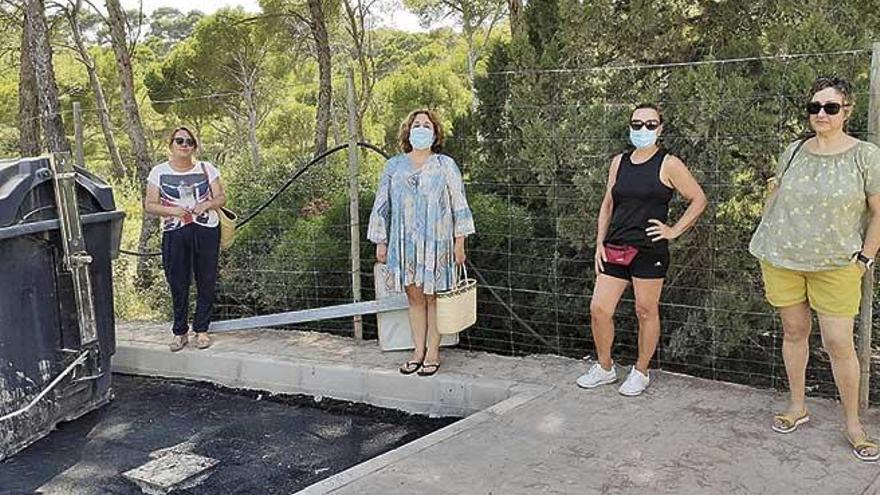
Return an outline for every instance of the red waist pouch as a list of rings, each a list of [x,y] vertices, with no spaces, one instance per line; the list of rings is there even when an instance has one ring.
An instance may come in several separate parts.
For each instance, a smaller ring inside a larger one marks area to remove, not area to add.
[[[608,263],[624,266],[629,266],[639,251],[637,247],[633,246],[624,245],[604,244],[605,255]]]

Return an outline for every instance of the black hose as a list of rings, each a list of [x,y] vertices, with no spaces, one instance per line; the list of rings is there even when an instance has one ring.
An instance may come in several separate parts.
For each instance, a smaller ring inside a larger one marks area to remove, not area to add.
[[[236,223],[236,228],[242,227],[259,214],[273,202],[285,191],[304,173],[316,163],[337,152],[348,148],[348,144],[343,144],[328,150],[317,156],[294,172],[294,173],[283,186],[276,191],[271,197],[241,221]],[[369,143],[358,142],[357,145],[375,151],[380,154],[386,159],[390,158],[385,152]]]

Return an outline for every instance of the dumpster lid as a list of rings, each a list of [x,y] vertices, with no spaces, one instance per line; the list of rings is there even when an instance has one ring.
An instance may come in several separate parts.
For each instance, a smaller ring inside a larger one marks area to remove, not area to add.
[[[52,182],[52,174],[48,155],[39,157],[0,160],[0,228],[21,222],[20,211],[22,205],[34,189],[46,182]],[[78,191],[81,195],[84,192],[93,198],[101,211],[111,211],[115,210],[112,188],[101,179],[83,168],[76,167]],[[51,202],[54,206],[54,197]]]

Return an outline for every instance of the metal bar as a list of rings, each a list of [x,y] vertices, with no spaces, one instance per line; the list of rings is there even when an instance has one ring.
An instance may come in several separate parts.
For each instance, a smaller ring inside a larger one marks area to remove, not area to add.
[[[860,369],[859,398],[861,408],[866,409],[869,405],[870,380],[872,347],[872,334],[874,270],[872,268],[865,273],[862,282],[862,293],[859,317],[859,346],[858,353]],[[868,124],[868,138],[871,142],[880,145],[880,41],[872,44],[872,60],[869,84],[870,88]]]
[[[357,104],[355,90],[353,69],[349,66],[346,76],[348,115],[348,127],[349,141],[348,145],[349,173],[349,199],[351,268],[352,298],[354,303],[361,302],[360,257],[359,193],[358,175],[359,171],[359,161],[357,123]],[[361,315],[354,315],[353,320],[354,341],[359,342],[363,341],[363,324]]]
[[[552,349],[553,347],[549,341],[518,315],[508,303],[495,291],[493,287],[487,284],[486,280],[478,269],[471,265],[471,270],[475,275],[481,286],[489,290],[489,291],[498,302],[510,313],[511,317],[523,327],[530,332],[533,336],[547,347]]]
[[[60,222],[56,219],[48,220],[12,225],[14,226],[0,228],[0,240],[14,238],[22,236],[40,233],[60,228]],[[124,213],[120,211],[108,211],[89,214],[82,219],[82,224],[86,225],[94,223],[101,223],[108,222],[125,217]]]
[[[96,341],[97,336],[93,298],[89,267],[92,260],[86,249],[78,207],[76,192],[76,177],[69,152],[60,152],[49,155],[50,167],[53,171],[55,195],[63,249],[64,268],[71,273],[80,335],[80,344],[82,348]]]
[[[262,328],[268,328],[276,326],[365,315],[405,309],[409,308],[406,296],[402,294],[392,297],[386,298],[376,301],[369,301],[302,310],[266,315],[237,319],[213,322],[209,327],[212,332]]]

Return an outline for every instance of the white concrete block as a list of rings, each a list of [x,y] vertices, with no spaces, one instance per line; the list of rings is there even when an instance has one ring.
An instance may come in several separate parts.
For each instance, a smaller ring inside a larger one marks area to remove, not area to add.
[[[122,476],[137,484],[147,495],[164,495],[174,491],[192,488],[203,482],[210,474],[212,468],[218,464],[218,460],[192,454],[178,453],[170,453],[132,470],[125,472]]]

